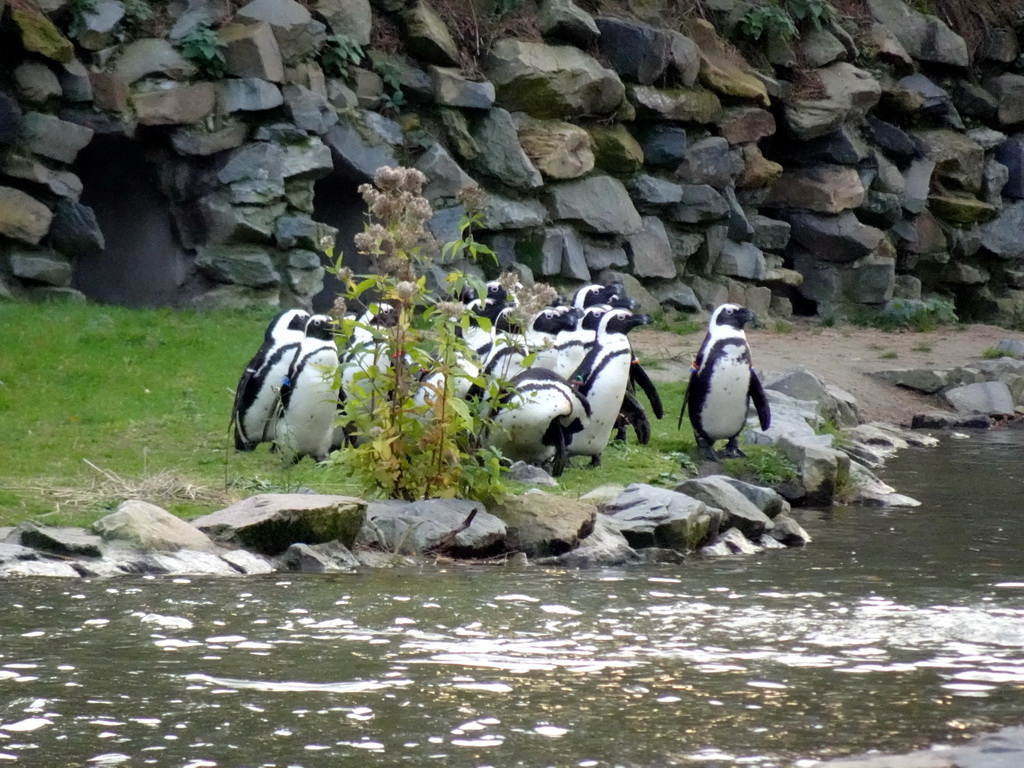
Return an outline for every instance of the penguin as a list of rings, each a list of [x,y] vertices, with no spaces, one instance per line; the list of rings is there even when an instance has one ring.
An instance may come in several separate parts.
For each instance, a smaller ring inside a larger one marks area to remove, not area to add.
[[[276,444],[283,455],[294,463],[307,454],[317,461],[325,460],[330,452],[338,401],[338,378],[339,358],[334,336],[335,324],[328,315],[314,315],[307,321],[304,337],[292,357],[286,380],[281,389],[280,406],[275,425]]]
[[[236,450],[241,451],[252,451],[260,442],[272,442],[273,436],[269,426],[277,405],[280,387],[287,373],[294,351],[305,336],[305,327],[310,315],[303,309],[289,309],[281,312],[272,319],[265,332],[261,347],[247,365],[237,385],[230,423]]]
[[[354,402],[360,403],[368,411],[372,411],[384,374],[390,367],[391,362],[387,355],[387,346],[380,334],[396,326],[399,319],[398,311],[390,302],[372,303],[360,316],[346,316],[343,328],[348,334],[347,341],[339,354],[340,384],[338,391],[338,403],[339,419],[331,443],[332,450],[339,448],[347,442],[351,442],[351,413],[346,414]],[[369,380],[361,375],[376,370],[375,381]]]
[[[755,317],[751,311],[739,305],[728,303],[716,308],[710,318],[707,333],[693,364],[679,419],[679,427],[687,407],[700,455],[713,462],[720,459],[714,448],[715,441],[727,439],[724,457],[744,457],[736,441],[746,422],[749,403],[753,401],[762,430],[768,430],[771,418],[770,409],[762,384],[751,366],[751,355],[743,327]]]
[[[614,309],[604,313],[600,318],[594,343],[587,355],[569,379],[580,394],[588,400],[592,414],[582,430],[570,438],[568,452],[571,456],[580,455],[591,456],[591,466],[600,466],[602,452],[607,445],[627,391],[633,355],[627,333],[634,328],[652,321],[649,315],[637,315],[626,309]]]
[[[639,304],[626,294],[624,287],[621,283],[611,283],[606,285],[592,284],[584,286],[577,290],[573,296],[571,305],[579,309],[585,309],[591,306],[602,304],[615,308],[635,310]]]
[[[552,476],[557,477],[561,475],[568,461],[567,444],[573,436],[581,431],[592,415],[589,403],[573,385],[557,374],[547,369],[531,368],[521,372],[511,379],[505,387],[491,414],[492,424],[484,440],[485,445],[496,448],[510,461],[521,461],[541,467],[548,466]]]

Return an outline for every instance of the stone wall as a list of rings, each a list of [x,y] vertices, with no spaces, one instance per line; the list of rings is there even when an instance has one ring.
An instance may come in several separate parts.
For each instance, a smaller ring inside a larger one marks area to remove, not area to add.
[[[436,214],[430,226],[441,242],[454,238],[461,211],[454,194],[472,180],[488,191],[481,238],[526,276],[566,285],[620,277],[648,304],[695,312],[731,298],[763,314],[830,314],[847,305],[884,306],[894,298],[910,301],[933,295],[954,300],[962,316],[1014,323],[1024,316],[1024,84],[1015,30],[993,27],[971,58],[965,41],[940,20],[896,0],[863,0],[856,16],[816,27],[807,21],[791,42],[771,38],[746,61],[727,39],[750,5],[736,0],[708,2],[709,20],[692,16],[671,26],[587,13],[570,0],[543,0],[535,16],[537,35],[497,38],[472,62],[457,31],[425,0],[255,0],[233,12],[227,0],[193,0],[163,24],[134,18],[121,0],[96,0],[91,10],[59,0],[26,0],[3,10],[0,33],[0,97],[0,296],[80,295],[132,304],[95,287],[132,274],[130,239],[171,286],[143,302],[198,306],[310,305],[323,287],[325,252],[341,229],[338,249],[352,254],[351,233],[362,225],[353,191],[381,165],[415,165],[426,173]],[[133,141],[139,151],[110,155],[109,163],[146,163],[154,188],[147,204],[130,184],[91,195],[79,156],[99,138]],[[217,29],[226,64],[224,76],[212,80],[182,55],[182,42],[203,23]],[[336,34],[361,46],[367,56],[338,77],[322,64]],[[400,30],[398,53],[373,47],[381,28]]]

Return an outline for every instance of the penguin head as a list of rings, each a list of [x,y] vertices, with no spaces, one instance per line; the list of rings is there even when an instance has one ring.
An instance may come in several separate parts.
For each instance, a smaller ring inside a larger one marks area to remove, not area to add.
[[[719,306],[713,313],[709,321],[709,328],[713,329],[717,327],[727,326],[741,331],[745,325],[755,319],[754,313],[750,310],[737,304],[728,303]]]
[[[370,316],[368,320],[368,324],[379,328],[389,328],[394,327],[398,324],[399,315],[398,310],[391,304],[386,302],[382,302],[378,304],[372,304],[366,313]]]
[[[305,328],[305,333],[306,337],[325,341],[329,341],[333,340],[336,328],[334,320],[330,316],[322,314],[318,314],[310,317],[307,322]]]
[[[612,334],[616,333],[625,334],[636,327],[651,323],[653,319],[650,315],[637,315],[626,309],[611,309],[601,319],[598,332]]]
[[[272,320],[265,333],[265,340],[269,342],[277,342],[290,332],[303,333],[310,314],[302,309],[290,309],[281,312]]]
[[[593,331],[597,331],[603,316],[613,309],[607,305],[597,304],[586,308],[578,322],[578,327],[583,330]]]
[[[537,314],[530,323],[531,330],[556,336],[560,331],[567,331],[572,330],[576,327],[578,319],[575,308],[563,307],[548,307]]]

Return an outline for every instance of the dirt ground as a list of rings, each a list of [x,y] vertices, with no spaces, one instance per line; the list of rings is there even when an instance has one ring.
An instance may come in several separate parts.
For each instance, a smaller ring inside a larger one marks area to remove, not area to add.
[[[763,381],[800,365],[853,395],[857,400],[862,420],[908,425],[914,414],[931,410],[950,410],[941,400],[888,384],[870,374],[878,371],[909,368],[948,369],[983,360],[983,352],[1005,338],[1024,338],[1024,334],[989,325],[975,325],[943,327],[931,332],[889,332],[849,326],[829,328],[811,320],[796,320],[791,331],[747,329],[755,368]],[[652,361],[648,372],[655,381],[673,381],[688,377],[690,363],[704,336],[700,333],[682,336],[666,331],[636,330],[630,336],[640,361]]]

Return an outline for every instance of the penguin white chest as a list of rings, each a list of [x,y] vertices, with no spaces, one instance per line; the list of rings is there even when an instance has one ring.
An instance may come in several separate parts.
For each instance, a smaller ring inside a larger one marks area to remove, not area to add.
[[[700,416],[701,425],[708,437],[715,440],[733,437],[741,431],[746,420],[750,379],[750,369],[748,363],[739,356],[728,354],[715,361],[708,378],[707,390]]]

